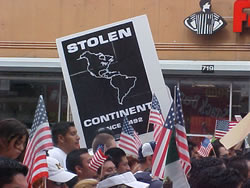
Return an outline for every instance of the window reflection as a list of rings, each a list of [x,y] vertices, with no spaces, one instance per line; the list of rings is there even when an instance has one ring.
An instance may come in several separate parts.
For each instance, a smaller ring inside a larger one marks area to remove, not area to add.
[[[184,116],[185,120],[186,130],[189,135],[214,135],[216,120],[230,120],[229,117],[233,121],[235,121],[234,115],[241,115],[243,118],[249,111],[249,101],[250,85],[248,80],[231,81],[221,80],[220,79],[211,81],[208,77],[208,79],[190,78],[178,78],[173,76],[170,78],[165,78],[166,83],[170,89],[173,97],[174,86],[178,84],[180,86],[183,109]],[[198,145],[203,137],[193,137],[193,141],[197,142]],[[232,104],[230,104],[230,95],[232,96]],[[230,89],[232,84],[232,93],[230,94]]]
[[[31,127],[33,120],[36,107],[38,100],[39,95],[43,95],[46,107],[48,118],[50,123],[58,121],[59,103],[61,103],[61,120],[66,120],[67,104],[67,100],[65,88],[63,86],[62,92],[62,96],[61,101],[59,101],[61,93],[60,92],[60,81],[48,81],[26,80],[5,80],[1,79],[0,82],[0,119],[8,118],[12,117],[17,119],[24,123],[29,127]]]

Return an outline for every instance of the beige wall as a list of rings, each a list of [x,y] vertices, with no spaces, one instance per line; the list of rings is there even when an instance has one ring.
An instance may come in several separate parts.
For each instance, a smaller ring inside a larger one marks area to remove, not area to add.
[[[128,18],[144,14],[148,16],[159,59],[216,60],[250,60],[250,29],[245,29],[243,33],[233,33],[233,6],[234,0],[212,0],[212,11],[224,17],[228,24],[225,28],[213,35],[209,36],[199,36],[189,30],[184,26],[183,21],[189,15],[200,10],[199,4],[199,0],[182,0],[180,1],[160,0],[66,0],[0,0],[0,57],[58,57],[55,42],[56,38],[82,31]]]

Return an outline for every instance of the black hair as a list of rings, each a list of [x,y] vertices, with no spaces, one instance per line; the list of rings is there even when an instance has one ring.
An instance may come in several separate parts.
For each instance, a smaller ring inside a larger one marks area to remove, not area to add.
[[[28,139],[28,131],[26,125],[16,119],[12,118],[8,118],[10,119],[5,119],[0,121],[0,138],[2,141],[2,147],[0,144],[0,150],[4,149],[2,148],[8,146],[12,139],[17,138],[16,143],[20,141],[25,135],[26,137],[26,143]]]
[[[227,165],[228,169],[229,168],[237,169],[242,176],[246,179],[248,178],[248,169],[247,162],[246,158],[245,158],[242,156],[236,156],[229,158]]]
[[[248,179],[242,186],[242,188],[249,188],[250,186],[250,179]]]
[[[250,151],[249,151],[245,153],[244,156],[247,160],[250,160]]]
[[[58,143],[58,135],[60,135],[65,136],[69,129],[69,128],[73,126],[73,127],[75,126],[73,122],[60,122],[55,124],[51,127],[52,137],[53,142],[56,146]]]
[[[97,174],[100,175],[101,174],[102,166],[100,166],[97,171]],[[109,155],[103,164],[107,162],[108,161],[112,161],[110,156]]]
[[[243,184],[243,179],[238,171],[234,169],[229,168],[211,167],[210,168],[204,169],[197,178],[198,178],[198,180],[197,187],[191,187],[194,188],[201,188],[199,187],[206,188],[219,188],[223,187],[230,188],[234,188],[238,187],[242,182]]]
[[[197,183],[197,178],[203,170],[210,167],[214,167],[225,168],[224,163],[224,161],[222,159],[213,157],[205,157],[200,159],[192,158],[191,161],[191,165],[192,167],[189,173],[189,175],[190,175],[188,180],[191,187],[195,187]]]
[[[198,147],[197,144],[196,144],[193,142],[189,140],[188,141],[188,146],[190,157],[191,157],[192,152],[196,146],[197,147]]]
[[[200,3],[199,4],[202,9],[204,5],[208,2],[209,2],[210,4],[211,0],[200,0]]]
[[[112,148],[108,149],[105,153],[106,156],[109,156],[116,167],[117,169],[119,166],[120,161],[121,163],[121,158],[124,156],[126,156],[126,154],[122,149],[118,148]]]
[[[138,150],[138,157],[139,163],[145,163],[146,161],[146,157],[143,157],[142,152],[142,144]]]
[[[12,183],[13,179],[14,176],[18,174],[24,174],[22,175],[26,176],[28,172],[28,168],[15,160],[7,158],[1,157],[0,158],[0,188],[2,188],[5,184],[9,184]]]
[[[17,120],[13,118],[9,118],[11,119],[5,119],[0,121],[0,138],[3,138],[7,140],[7,143],[11,143],[10,142],[13,138],[18,137],[21,139],[24,135],[28,136],[28,133],[26,125]]]
[[[95,132],[95,136],[99,135],[97,134],[105,133],[109,134],[114,137],[114,132],[110,129],[106,127],[102,127],[96,130],[98,131]]]
[[[70,152],[67,156],[66,161],[66,166],[67,170],[76,174],[75,166],[80,165],[78,166],[82,166],[82,162],[81,162],[82,160],[80,156],[83,154],[88,153],[88,150],[86,148],[82,148],[80,149],[74,150]]]
[[[216,155],[216,157],[220,157],[220,154],[219,149],[222,147],[224,147],[219,141],[218,139],[213,142],[212,143],[213,148]]]

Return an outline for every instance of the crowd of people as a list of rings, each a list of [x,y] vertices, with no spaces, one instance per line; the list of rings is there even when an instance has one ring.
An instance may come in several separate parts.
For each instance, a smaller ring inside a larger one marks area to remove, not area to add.
[[[168,178],[163,180],[152,176],[152,160],[156,143],[153,141],[142,144],[138,151],[138,156],[128,156],[123,149],[119,148],[112,133],[109,129],[103,128],[98,130],[92,143],[93,154],[97,152],[100,145],[104,146],[104,153],[106,158],[102,165],[95,171],[89,167],[92,157],[87,148],[80,148],[79,141],[80,139],[73,122],[61,122],[51,126],[52,138],[55,147],[47,152],[48,176],[45,183],[47,188],[95,188],[93,187],[102,188],[114,187],[121,188],[126,187],[145,188],[143,187],[158,188],[165,187],[170,188],[179,186],[173,186],[173,182]],[[208,157],[201,157],[198,152],[199,146],[189,141],[189,150],[191,161],[191,169],[187,176],[191,188],[245,188],[250,187],[250,153],[243,147],[234,148],[227,150],[217,139],[212,143],[213,147]],[[25,177],[29,169],[22,163],[29,134],[25,125],[16,119],[6,119],[0,121],[0,188],[9,188],[13,187],[24,188],[29,187]],[[32,187],[41,187],[41,183],[35,182]]]

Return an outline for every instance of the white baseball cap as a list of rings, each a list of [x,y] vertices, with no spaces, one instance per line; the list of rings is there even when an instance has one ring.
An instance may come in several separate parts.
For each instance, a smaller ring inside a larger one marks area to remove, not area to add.
[[[152,142],[145,143],[139,148],[138,153],[138,159],[141,160],[145,157],[150,156],[154,154],[154,151],[156,144],[154,141],[150,141]]]
[[[113,176],[103,180],[98,183],[97,188],[105,188],[112,187],[112,186],[124,184],[133,188],[148,188],[149,186],[149,184],[143,182],[137,181],[132,172],[127,172],[122,174]]]
[[[62,167],[57,159],[50,157],[47,156],[48,170],[49,175],[48,179],[55,182],[62,183],[68,182],[70,180],[76,176],[77,175],[67,171],[65,171],[63,167]]]

